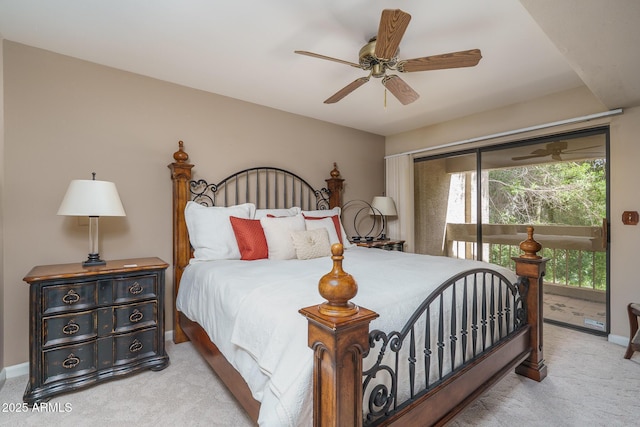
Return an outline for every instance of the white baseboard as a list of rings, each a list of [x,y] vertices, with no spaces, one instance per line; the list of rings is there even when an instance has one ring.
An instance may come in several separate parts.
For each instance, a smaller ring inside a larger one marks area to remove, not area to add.
[[[25,362],[23,363],[6,367],[0,371],[0,386],[4,379],[12,378],[24,375],[28,375],[29,371],[29,362]],[[164,338],[165,336],[165,341],[173,341],[173,331],[171,330],[169,331],[165,331]]]
[[[5,367],[6,373],[6,377],[7,379],[16,377],[24,375],[28,375],[29,371],[29,362],[25,362],[20,364]]]
[[[629,337],[620,336],[616,335],[609,334],[608,337],[608,341],[622,346],[627,347],[629,343]]]

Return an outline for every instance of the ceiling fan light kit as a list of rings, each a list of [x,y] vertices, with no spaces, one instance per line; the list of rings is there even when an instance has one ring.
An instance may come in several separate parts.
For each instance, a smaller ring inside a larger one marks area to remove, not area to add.
[[[399,46],[411,19],[411,15],[399,9],[386,9],[382,12],[377,36],[370,39],[368,43],[361,48],[359,54],[359,64],[307,51],[296,50],[295,53],[340,63],[370,72],[368,76],[359,78],[349,84],[323,102],[329,104],[336,103],[364,84],[368,82],[371,77],[382,79],[382,83],[404,106],[416,101],[420,95],[414,90],[396,74],[387,74],[388,70],[402,73],[454,68],[469,67],[477,65],[482,57],[479,49],[475,49],[450,53],[404,60],[398,60]]]

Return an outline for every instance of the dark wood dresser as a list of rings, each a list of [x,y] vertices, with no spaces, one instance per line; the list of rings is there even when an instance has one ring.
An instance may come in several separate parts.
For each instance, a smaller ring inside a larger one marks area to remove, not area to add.
[[[144,369],[160,370],[169,365],[169,359],[164,348],[164,292],[166,263],[158,258],[138,258],[110,261],[103,266],[83,267],[81,263],[39,266],[33,268],[24,279],[30,286],[30,364],[29,381],[22,399],[29,405],[43,402],[60,393],[74,390]]]

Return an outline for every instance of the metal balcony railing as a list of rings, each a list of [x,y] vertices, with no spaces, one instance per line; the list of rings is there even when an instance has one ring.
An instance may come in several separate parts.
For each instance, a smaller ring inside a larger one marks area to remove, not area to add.
[[[535,225],[535,239],[543,245],[543,257],[549,258],[544,279],[545,285],[579,288],[597,291],[604,291],[606,287],[606,251],[603,241],[603,235],[601,227],[573,226]],[[527,238],[525,225],[483,224],[482,229],[483,253],[484,260],[496,264],[513,269],[514,264],[511,258],[520,254],[519,243]],[[446,227],[445,242],[445,254],[450,257],[473,259],[477,259],[476,225],[447,223]]]

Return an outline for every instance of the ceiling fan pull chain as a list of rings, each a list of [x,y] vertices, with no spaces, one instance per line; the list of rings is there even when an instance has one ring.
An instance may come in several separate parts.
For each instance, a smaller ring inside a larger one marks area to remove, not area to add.
[[[387,90],[385,86],[384,93],[384,107],[386,110],[387,104]]]

